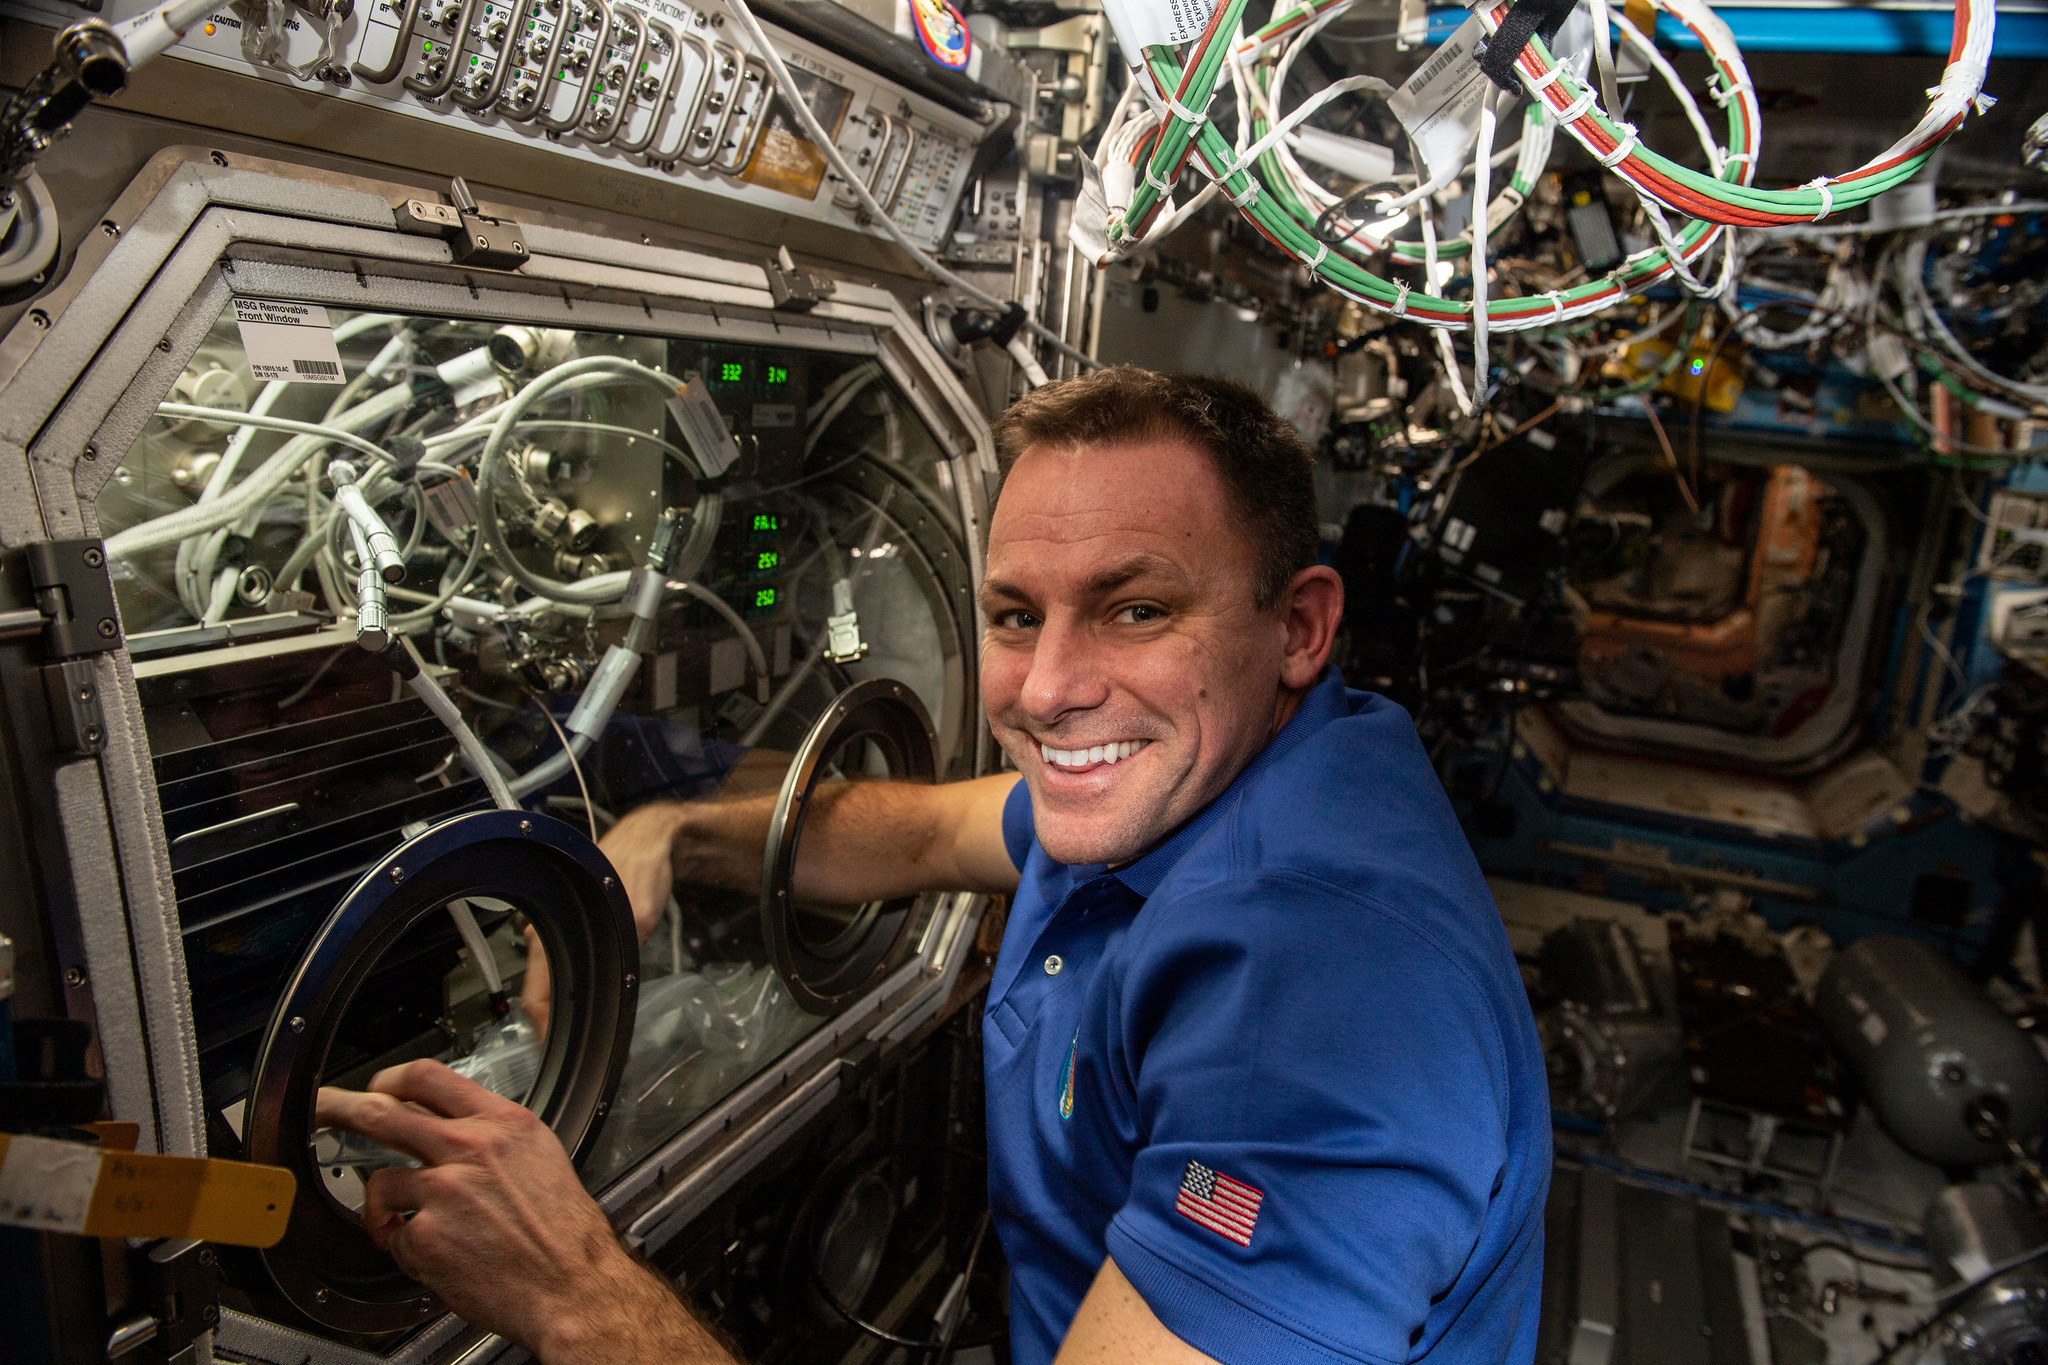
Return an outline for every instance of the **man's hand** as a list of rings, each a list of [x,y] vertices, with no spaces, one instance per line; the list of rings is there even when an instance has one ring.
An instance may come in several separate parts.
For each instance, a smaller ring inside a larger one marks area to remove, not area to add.
[[[550,1365],[601,1360],[626,1365],[733,1365],[733,1360],[660,1280],[627,1253],[581,1182],[555,1135],[531,1112],[431,1061],[417,1061],[376,1074],[367,1093],[324,1088],[318,1094],[317,1123],[358,1132],[428,1163],[424,1169],[381,1169],[367,1182],[363,1221],[371,1237],[402,1269],[432,1289],[465,1321],[505,1335]]]
[[[599,847],[615,868],[631,905],[639,943],[645,944],[664,915],[674,883],[672,844],[691,810],[685,803],[663,801],[638,807],[616,822],[599,842]]]
[[[654,802],[636,809],[620,820],[599,840],[599,847],[615,868],[631,905],[638,942],[643,948],[664,915],[674,881],[671,856],[672,841],[691,808],[680,802]],[[537,1030],[545,1036],[551,1005],[551,973],[537,933],[530,927],[525,932],[528,964],[521,991],[521,1009]]]

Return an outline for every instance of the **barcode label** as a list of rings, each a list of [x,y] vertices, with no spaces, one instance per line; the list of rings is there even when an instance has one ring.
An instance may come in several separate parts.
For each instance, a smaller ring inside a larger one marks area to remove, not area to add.
[[[667,399],[667,406],[683,435],[685,444],[697,459],[702,477],[713,478],[721,476],[739,460],[740,452],[726,421],[701,378],[691,375],[687,383]]]
[[[235,298],[232,304],[252,377],[261,382],[298,382],[340,385],[344,382],[343,370],[326,310],[318,306],[275,301]]]
[[[1436,54],[1388,99],[1389,106],[1420,150],[1432,177],[1456,170],[1477,138],[1481,100],[1490,85],[1473,54],[1485,36],[1481,22],[1476,16],[1465,21]]]

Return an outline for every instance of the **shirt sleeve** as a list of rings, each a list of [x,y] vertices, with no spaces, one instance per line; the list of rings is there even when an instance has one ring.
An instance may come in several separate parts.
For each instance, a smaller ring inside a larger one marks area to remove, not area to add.
[[[1406,1362],[1424,1339],[1434,1304],[1452,1291],[1478,1244],[1507,1163],[1508,1065],[1499,1027],[1478,984],[1428,936],[1426,915],[1393,914],[1344,890],[1292,874],[1273,874],[1177,900],[1172,914],[1142,928],[1104,1023],[1112,1038],[1103,1083],[1124,1090],[1142,1135],[1127,1199],[1106,1236],[1111,1256],[1169,1331],[1225,1365],[1277,1361]]]
[[[1006,799],[1002,816],[1002,831],[1008,853],[1019,872],[1023,869],[1035,839],[1031,801],[1027,782],[1020,777]]]

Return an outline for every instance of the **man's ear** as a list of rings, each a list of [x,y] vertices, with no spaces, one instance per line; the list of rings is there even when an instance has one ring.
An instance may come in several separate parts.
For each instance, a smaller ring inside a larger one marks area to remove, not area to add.
[[[1286,634],[1280,679],[1283,687],[1300,691],[1314,684],[1327,662],[1343,614],[1344,594],[1342,580],[1333,568],[1319,565],[1297,571],[1281,594],[1279,606]]]

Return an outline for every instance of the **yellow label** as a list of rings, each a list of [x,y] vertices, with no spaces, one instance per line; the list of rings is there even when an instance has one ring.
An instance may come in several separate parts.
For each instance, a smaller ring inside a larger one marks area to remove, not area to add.
[[[295,1177],[283,1168],[214,1159],[184,1158],[104,1150],[82,1144],[0,1134],[0,1222],[100,1237],[187,1238],[230,1245],[268,1247],[283,1237],[296,1189]]]

